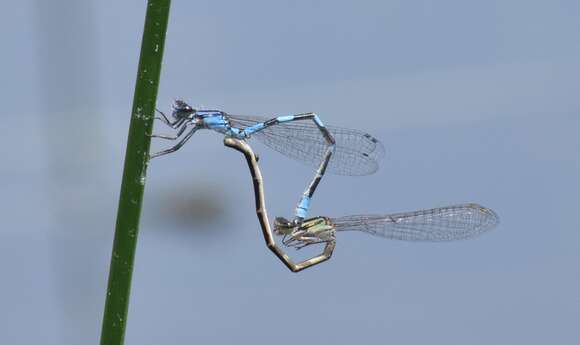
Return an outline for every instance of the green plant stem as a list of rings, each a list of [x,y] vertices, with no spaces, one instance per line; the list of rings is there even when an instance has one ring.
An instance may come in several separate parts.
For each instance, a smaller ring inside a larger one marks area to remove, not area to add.
[[[133,267],[146,174],[150,143],[150,139],[147,135],[150,131],[153,124],[155,107],[170,6],[170,0],[148,0],[147,8],[131,118],[124,167],[113,247],[111,261],[101,337],[101,345],[120,345],[124,343]]]

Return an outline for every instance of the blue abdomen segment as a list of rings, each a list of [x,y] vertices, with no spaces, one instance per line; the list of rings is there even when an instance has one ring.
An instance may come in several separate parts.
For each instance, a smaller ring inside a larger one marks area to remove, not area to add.
[[[293,115],[289,115],[291,116],[281,116],[276,118],[276,119],[278,123],[282,123],[291,121],[295,119],[295,116]]]
[[[325,127],[321,120],[320,119],[317,115],[313,115],[315,116],[313,118],[315,123],[320,127]]]
[[[296,209],[296,216],[303,219],[306,218],[308,211],[311,199],[311,198],[307,196],[303,196]]]
[[[242,139],[242,140],[246,138],[246,134],[243,132],[245,131],[238,128],[230,126],[227,131],[226,134],[227,135],[238,139]]]
[[[266,123],[262,122],[249,127],[244,128],[243,131],[244,135],[247,136],[248,136],[265,128],[265,124]]]
[[[248,127],[243,130],[243,133],[247,136],[249,136],[267,127],[282,123],[289,122],[295,120],[295,116],[293,115],[289,115],[291,116],[283,116],[277,117],[267,121],[255,124],[255,125]]]

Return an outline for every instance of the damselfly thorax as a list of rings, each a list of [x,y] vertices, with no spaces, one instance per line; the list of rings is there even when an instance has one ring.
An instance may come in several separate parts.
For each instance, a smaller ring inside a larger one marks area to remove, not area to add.
[[[307,219],[298,225],[293,223],[282,217],[276,217],[274,224],[274,231],[276,235],[283,236],[282,242],[286,245],[290,247],[302,248],[312,244],[335,242],[335,237],[336,227],[330,218],[326,217],[316,217]]]

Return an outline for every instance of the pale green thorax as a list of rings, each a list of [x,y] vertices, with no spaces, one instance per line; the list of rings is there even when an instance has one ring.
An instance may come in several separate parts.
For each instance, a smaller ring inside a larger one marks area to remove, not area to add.
[[[285,244],[293,244],[298,247],[301,247],[306,245],[324,242],[334,241],[335,235],[335,226],[328,217],[317,217],[304,220],[301,224],[297,225],[287,221],[285,218],[278,217],[274,223],[275,233],[290,238],[289,241],[285,241]]]

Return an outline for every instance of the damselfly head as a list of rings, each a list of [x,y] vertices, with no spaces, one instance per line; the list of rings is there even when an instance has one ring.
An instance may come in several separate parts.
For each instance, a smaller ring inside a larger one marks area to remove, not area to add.
[[[196,115],[196,110],[192,108],[192,107],[182,100],[177,99],[176,101],[175,99],[173,106],[172,105],[173,110],[172,115],[175,119],[188,118],[192,118]]]
[[[292,222],[282,217],[276,217],[274,223],[274,230],[275,234],[280,235],[284,235],[289,234],[295,229],[296,225]]]

